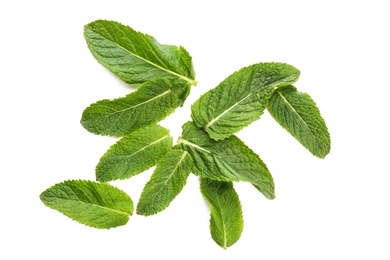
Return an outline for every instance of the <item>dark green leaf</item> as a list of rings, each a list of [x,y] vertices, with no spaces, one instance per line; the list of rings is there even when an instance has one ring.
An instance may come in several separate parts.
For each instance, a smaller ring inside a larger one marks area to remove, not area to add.
[[[85,109],[82,115],[81,124],[89,131],[96,134],[115,136],[122,136],[142,127],[158,122],[173,112],[178,107],[179,103],[178,97],[172,90],[172,86],[168,80],[158,79],[143,83],[136,91],[122,98],[111,100],[101,100]]]
[[[278,123],[289,132],[305,147],[314,155],[323,159],[330,151],[330,136],[324,120],[323,119],[318,108],[315,103],[308,94],[299,92],[292,86],[277,89],[271,98],[268,106],[268,110]]]
[[[201,178],[201,185],[200,185],[202,194],[210,206],[211,213],[210,224],[210,229],[213,240],[219,245],[225,249],[237,242],[240,237],[243,230],[243,221],[241,204],[231,182],[221,182],[212,180],[205,178]]]
[[[192,117],[196,126],[204,129],[210,136],[213,140],[222,140],[232,135],[259,118],[264,111],[270,98],[276,87],[289,85],[297,81],[300,73],[297,69],[289,65],[281,63],[259,63],[242,69],[234,73],[227,78],[216,87],[203,95],[192,105]]]
[[[67,216],[85,225],[97,228],[110,228],[124,225],[128,222],[129,218],[133,211],[133,203],[129,196],[124,192],[108,184],[81,180],[70,180],[55,185],[40,194],[40,198],[47,207],[57,210]]]
[[[176,84],[183,85],[195,85],[193,65],[192,64],[192,58],[184,48],[170,45],[164,45],[160,44],[151,36],[136,31],[129,27],[114,21],[97,20],[85,26],[84,31],[84,35],[91,52],[98,61],[100,63],[107,68],[124,81],[131,84],[136,83],[141,83],[158,78],[164,78],[170,80]]]
[[[146,170],[153,166],[168,152],[172,149],[172,138],[169,134],[169,130],[157,125],[151,125],[137,130],[128,135],[124,136],[105,153],[96,167],[96,177],[98,181],[109,181],[119,179],[124,179],[129,178]]]
[[[166,154],[158,163],[154,172],[149,181],[145,186],[138,203],[137,208],[137,214],[144,215],[146,216],[158,213],[168,207],[170,203],[180,192],[184,186],[193,166],[193,163],[191,157],[187,152],[180,149],[174,149]]]
[[[273,179],[266,166],[256,153],[249,148],[236,136],[232,136],[224,140],[218,141],[212,140],[205,131],[196,127],[192,122],[188,122],[183,127],[183,132],[182,137],[179,141],[182,148],[189,152],[194,162],[194,173],[199,176],[221,181],[245,181],[251,183],[269,199],[275,198]]]

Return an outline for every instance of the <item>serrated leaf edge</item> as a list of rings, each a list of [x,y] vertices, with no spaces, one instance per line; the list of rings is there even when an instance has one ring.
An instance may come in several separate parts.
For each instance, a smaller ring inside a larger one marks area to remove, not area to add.
[[[159,190],[154,193],[154,194],[158,194],[166,185],[168,182],[176,172],[178,168],[181,164],[187,155],[190,156],[190,155],[187,151],[183,150],[182,149],[183,154],[178,162],[176,163],[175,167],[167,178],[164,183]],[[162,210],[166,209],[169,205],[169,204],[163,209]],[[136,208],[137,214],[144,215],[142,214],[138,213],[138,211]],[[157,214],[159,212],[157,212],[153,214]],[[141,192],[141,196],[142,198],[142,194]],[[159,184],[154,185],[155,186]],[[176,194],[175,198],[177,196]],[[150,215],[148,214],[149,215],[145,215],[146,216]],[[154,200],[156,199],[155,197]],[[152,213],[151,215],[153,215]]]
[[[312,133],[311,129],[309,128],[307,124],[300,115],[291,104],[287,99],[280,91],[279,89],[275,89],[276,93],[280,96],[291,109],[299,118],[304,124],[308,130]]]
[[[167,138],[169,138],[171,137],[169,133],[160,138],[146,145],[140,149],[137,150],[131,154],[128,155],[120,161],[122,161],[126,160],[130,157],[144,150],[153,145],[162,141]],[[106,154],[104,154],[100,160],[96,167],[96,172],[100,165],[101,160],[105,157]],[[119,178],[117,178],[121,180],[125,179],[127,179],[130,177],[126,177],[122,176]],[[109,150],[105,153],[108,153],[112,148],[112,147],[116,145],[115,143],[113,146],[109,148]],[[97,173],[96,176],[97,181],[99,181],[100,177],[97,176]],[[118,179],[114,179],[112,180],[116,180]]]
[[[159,191],[155,192],[157,193],[161,191],[166,185],[169,180],[174,174],[177,170],[179,166],[187,155],[189,155],[189,153],[188,152],[183,150],[183,154],[180,159],[178,163],[176,164],[174,169],[173,169],[171,173],[162,186]]]
[[[274,117],[275,120],[296,139],[297,139],[300,144],[301,144],[310,152],[315,156],[319,158],[324,159],[326,155],[328,155],[330,151],[330,139],[329,132],[326,125],[325,121],[322,117],[320,113],[319,114],[320,118],[321,117],[322,121],[324,124],[327,135],[327,138],[329,142],[329,148],[328,148],[326,153],[324,154],[319,154],[315,153],[305,145],[287,128],[277,119]],[[282,88],[279,88],[274,91],[283,99],[283,100],[288,107],[297,115],[301,122],[303,122],[306,127],[313,136],[316,136],[306,122],[283,94],[280,90]],[[316,107],[319,113],[320,112],[314,101],[312,99],[307,93],[300,92],[292,85],[289,86],[293,87],[297,93],[301,93],[307,95]],[[269,113],[273,116],[271,112]]]
[[[196,85],[197,83],[197,81],[188,78],[175,72],[168,69],[162,67],[140,56],[136,54],[131,52],[117,43],[110,40],[104,37],[105,39],[106,40],[112,43],[124,51],[137,58],[157,68],[175,76],[186,81],[190,84],[192,85]],[[88,27],[88,25],[92,24],[93,22],[89,24],[88,23],[85,27],[85,30],[88,29],[98,34],[98,33],[93,30],[93,29]],[[135,30],[128,26],[120,24],[123,26],[129,27],[130,28],[137,33],[141,34],[146,35]],[[104,21],[108,22],[110,21],[104,20],[96,20],[99,21]]]

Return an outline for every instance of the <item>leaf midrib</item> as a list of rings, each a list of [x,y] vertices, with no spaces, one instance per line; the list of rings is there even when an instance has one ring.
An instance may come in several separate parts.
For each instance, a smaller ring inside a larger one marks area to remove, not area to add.
[[[152,98],[135,105],[131,106],[121,110],[116,110],[116,111],[111,113],[104,116],[102,117],[108,117],[118,113],[123,113],[128,110],[133,109],[134,109],[139,106],[146,104],[153,101],[154,100],[166,95],[172,92],[171,88],[170,90],[169,88],[168,90]]]
[[[291,110],[295,113],[312,135],[313,135],[313,133],[305,121],[295,109],[292,105],[287,99],[281,92],[280,90],[276,90],[277,93],[283,100]]]
[[[252,92],[246,96],[227,109],[220,114],[216,117],[213,119],[202,128],[206,131],[207,131],[210,126],[211,126],[223,116],[231,110],[242,102],[246,99],[252,95]]]
[[[175,167],[172,171],[171,173],[165,181],[163,185],[161,187],[156,193],[157,194],[165,187],[168,182],[172,177],[177,170],[179,166],[182,162],[188,153],[187,151],[183,151],[183,154],[178,162],[175,166]]]
[[[186,81],[192,85],[196,85],[196,81],[185,76],[179,74],[173,71],[163,67],[144,58],[130,51],[124,47],[115,42],[112,41],[101,35],[101,36],[129,54],[157,68],[177,77]]]
[[[226,162],[226,159],[225,159],[219,155],[202,147],[191,142],[185,139],[181,138],[178,143],[183,143],[187,145],[191,146],[204,152],[206,152],[214,156],[220,160],[224,162]],[[232,174],[236,172],[238,172],[232,168],[227,162],[225,165],[225,166],[229,168],[230,168],[230,172],[237,180],[240,179],[236,174]],[[253,183],[252,181],[247,180],[248,182]]]
[[[204,130],[206,131],[217,121],[224,115],[227,113],[242,102],[243,101],[249,97],[254,93],[261,90],[261,89],[265,89],[274,86],[275,86],[279,83],[284,81],[282,80],[286,80],[289,78],[287,77],[285,78],[283,78],[271,83],[265,85],[251,92],[243,98],[231,106],[216,117],[214,118],[204,126],[203,127]]]
[[[88,202],[85,202],[81,200],[68,199],[60,198],[56,197],[57,200],[64,201],[71,201],[78,202],[84,204],[91,205],[95,207],[101,208],[107,210],[124,215],[128,216],[132,214],[127,212],[126,212],[115,209],[110,208],[105,206],[100,205]]]
[[[140,152],[155,144],[160,142],[165,139],[171,137],[169,136],[171,135],[167,134],[158,139],[146,145],[141,148],[136,150],[136,151],[129,155],[124,158],[123,161],[129,159],[127,158],[131,157]]]
[[[211,154],[215,155],[215,154],[208,150],[204,148],[189,141],[185,139],[181,138],[180,138],[178,142],[179,144],[182,143],[186,144],[195,148]]]
[[[226,249],[227,249],[227,231],[224,218],[224,213],[223,213],[219,197],[219,194],[217,194],[217,202],[219,211],[221,215],[223,231],[224,240],[224,244],[223,248]]]

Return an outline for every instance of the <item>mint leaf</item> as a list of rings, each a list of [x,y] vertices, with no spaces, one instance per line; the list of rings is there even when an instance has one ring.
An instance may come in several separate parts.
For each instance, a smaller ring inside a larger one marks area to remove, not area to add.
[[[154,172],[149,181],[145,186],[138,203],[137,208],[137,214],[144,215],[146,216],[155,214],[167,208],[172,200],[178,195],[184,186],[189,175],[192,169],[193,163],[191,157],[187,152],[180,149],[174,149],[166,154],[158,163]]]
[[[70,218],[88,226],[106,229],[124,225],[128,222],[129,218],[133,211],[133,203],[129,196],[124,192],[108,184],[81,180],[69,180],[55,185],[40,194],[40,198],[47,207],[57,210]]]
[[[219,245],[225,249],[235,243],[240,237],[243,230],[243,221],[241,204],[231,182],[221,182],[212,180],[205,178],[201,178],[200,187],[203,196],[209,204],[211,213],[210,224],[210,229],[213,240]]]
[[[111,146],[107,152],[101,157],[100,161],[96,167],[96,179],[103,182],[112,180],[129,178],[146,170],[155,165],[166,153],[172,149],[172,138],[169,134],[169,130],[157,125],[152,125],[142,128],[141,128],[122,138],[115,144]]]
[[[226,139],[219,141],[212,140],[205,131],[197,127],[191,122],[187,122],[183,127],[182,137],[179,141],[180,146],[185,150],[189,152],[194,162],[193,172],[197,175],[203,177],[221,181],[244,181],[252,183],[258,190],[264,194],[266,198],[271,199],[275,198],[274,189],[274,185],[272,177],[266,166],[256,153],[249,148],[236,136],[232,136]]]
[[[226,138],[237,132],[254,121],[260,118],[275,88],[292,84],[298,79],[300,73],[297,69],[289,65],[281,63],[260,63],[247,67],[243,68],[229,76],[216,87],[203,95],[192,105],[192,118],[196,126],[204,129],[210,136],[213,140],[221,140]]]
[[[195,74],[193,69],[192,58],[184,48],[170,45],[164,45],[160,44],[151,36],[136,31],[129,27],[114,21],[98,20],[84,26],[84,36],[91,52],[98,62],[107,68],[124,81],[130,84],[143,82],[158,78],[164,78],[170,80],[176,84],[181,84],[186,83],[190,85],[196,85],[194,78]]]
[[[324,120],[323,119],[318,108],[315,103],[308,94],[297,91],[295,87],[291,86],[288,86],[283,88],[277,89],[271,98],[268,107],[270,113],[280,125],[284,128],[300,142],[305,147],[314,155],[320,158],[324,158],[330,151],[330,136]]]
[[[82,114],[81,123],[85,129],[93,133],[97,134],[113,136],[122,136],[142,127],[158,122],[173,112],[179,105],[179,101],[177,96],[172,89],[172,85],[168,80],[160,79],[156,79],[142,84],[135,92],[131,93],[124,97],[112,100],[102,100],[95,103],[86,108]]]

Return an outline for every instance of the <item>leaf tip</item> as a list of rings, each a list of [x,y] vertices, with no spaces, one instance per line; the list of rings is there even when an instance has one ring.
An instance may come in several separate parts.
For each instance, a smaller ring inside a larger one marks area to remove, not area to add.
[[[144,208],[140,206],[140,204],[139,202],[136,209],[136,213],[137,215],[146,216],[150,215],[152,214],[147,214],[147,213],[144,209]]]
[[[274,200],[276,198],[275,194],[272,194],[265,197],[270,200]]]
[[[325,159],[325,158],[330,152],[330,150],[327,151],[323,153],[317,154],[314,155],[317,157],[321,159]]]

